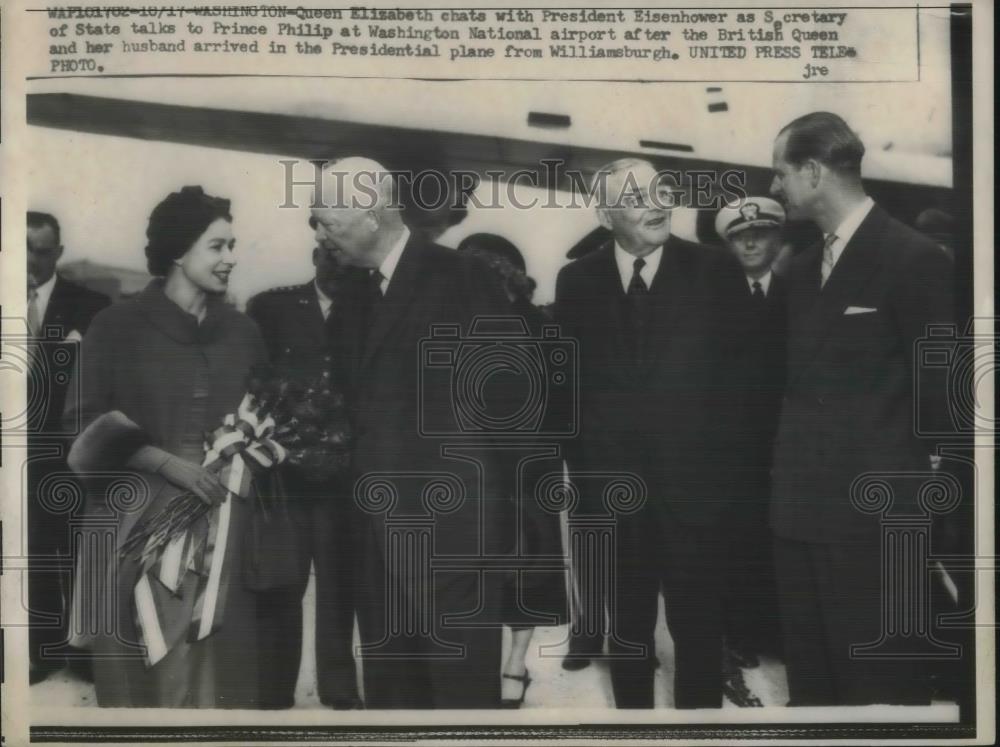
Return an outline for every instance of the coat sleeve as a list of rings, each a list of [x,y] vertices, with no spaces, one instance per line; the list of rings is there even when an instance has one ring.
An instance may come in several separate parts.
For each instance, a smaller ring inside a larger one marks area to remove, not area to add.
[[[100,314],[93,321],[80,345],[79,363],[67,396],[64,419],[68,425],[84,429],[100,415],[110,410],[113,402],[114,370],[118,335],[115,331],[113,321],[105,314]]]
[[[571,296],[571,280],[564,268],[557,275],[554,309],[555,320],[560,329],[560,338],[574,346],[576,354],[575,364],[577,369],[571,372],[577,382],[577,398],[579,397],[581,374],[579,369],[580,355],[580,343],[575,309]],[[571,470],[579,463],[578,453],[580,448],[579,417],[580,402],[568,397],[561,404],[562,409],[561,416],[565,425],[569,425],[576,411],[577,434],[566,439],[565,446],[565,458]]]
[[[254,321],[252,324],[251,344],[252,348],[252,367],[257,367],[266,365],[269,361],[270,357],[270,352],[258,324]]]
[[[64,421],[79,434],[74,440],[67,459],[69,466],[78,473],[121,468],[137,450],[149,443],[149,438],[141,428],[122,413],[114,409],[114,375],[119,337],[112,319],[106,314],[100,314],[94,320],[81,344],[80,363],[75,375],[76,381],[70,386],[67,398]]]
[[[89,292],[85,301],[81,306],[82,307],[80,316],[79,327],[81,334],[86,334],[90,325],[97,314],[110,305],[111,301],[106,295],[95,292]]]
[[[890,294],[890,309],[900,335],[904,353],[914,381],[914,404],[918,409],[918,424],[922,432],[950,433],[955,430],[950,411],[949,378],[954,379],[953,366],[927,366],[919,359],[920,341],[927,338],[931,325],[953,325],[955,321],[952,290],[953,266],[951,259],[935,245],[921,243],[920,248],[898,273],[898,282]],[[956,346],[952,353],[958,353],[959,339],[964,330],[954,329]],[[934,449],[933,439],[928,439],[928,452]],[[953,363],[958,358],[953,354]]]
[[[269,310],[266,298],[262,295],[256,295],[247,303],[246,314],[256,325],[261,343],[266,346],[265,353],[274,357],[277,353],[276,335],[272,325],[274,315]]]
[[[748,376],[743,368],[747,358],[747,346],[754,341],[748,325],[748,316],[742,312],[740,300],[745,292],[745,277],[737,261],[727,253],[720,251],[711,269],[711,305],[712,323],[709,329],[711,356],[711,380],[706,403],[705,432],[706,468],[723,494],[730,496],[739,492],[740,486],[735,483],[741,448],[740,437],[741,417],[750,394],[747,388]]]

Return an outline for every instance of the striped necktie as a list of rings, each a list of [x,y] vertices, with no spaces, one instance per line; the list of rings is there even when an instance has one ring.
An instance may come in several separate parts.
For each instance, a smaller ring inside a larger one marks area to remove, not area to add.
[[[833,269],[834,265],[833,245],[837,241],[838,237],[834,234],[830,234],[826,238],[824,243],[821,270],[821,288],[824,287]]]

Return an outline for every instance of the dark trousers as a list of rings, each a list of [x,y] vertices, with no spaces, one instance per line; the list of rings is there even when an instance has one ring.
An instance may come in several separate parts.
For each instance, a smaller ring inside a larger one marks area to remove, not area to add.
[[[976,656],[975,637],[976,627],[970,623],[976,608],[975,586],[978,575],[967,566],[967,559],[975,556],[973,507],[970,500],[948,515],[934,517],[932,554],[950,556],[940,562],[955,589],[947,588],[941,575],[935,571],[932,577],[931,597],[934,616],[931,631],[937,641],[961,647],[961,655],[934,662],[929,668],[934,677],[936,689],[941,697],[956,699],[965,715],[975,708],[975,668]],[[962,480],[966,496],[972,494],[971,477],[967,472],[963,475],[960,467],[953,472]],[[957,592],[957,601],[952,598],[952,591]]]
[[[568,544],[566,551],[570,564],[572,587],[569,607],[570,615],[568,658],[578,657],[585,658],[597,657],[603,655],[607,624],[607,585],[601,578],[603,562],[600,557],[601,549],[585,529],[575,527],[573,518],[569,517]]]
[[[82,509],[83,497],[82,488],[68,472],[64,459],[60,456],[33,458],[49,448],[59,451],[59,445],[47,446],[33,443],[29,446],[27,506],[28,570],[29,651],[31,664],[47,668],[60,668],[68,652],[68,626],[70,593],[72,588],[72,554],[70,534],[70,514]]]
[[[875,642],[880,639],[882,618],[881,589],[881,547],[877,538],[826,544],[801,542],[780,538],[775,539],[775,564],[785,644],[785,657],[791,706],[890,704],[928,704],[929,698],[920,661],[862,658],[851,655],[851,646]]]
[[[302,657],[303,597],[308,582],[310,557],[315,575],[315,648],[318,696],[325,706],[354,700],[358,698],[353,642],[356,604],[355,597],[356,558],[353,537],[353,511],[345,496],[334,493],[308,500],[292,508],[297,546],[289,550],[303,554],[302,571],[294,584],[258,594],[259,644],[261,648],[261,701],[264,708],[287,708],[294,705],[294,693]]]
[[[773,537],[768,521],[769,485],[747,490],[743,500],[733,506],[725,520],[728,553],[724,597],[724,622],[726,643],[731,648],[745,653],[780,655],[782,644],[774,567]]]
[[[359,585],[359,627],[361,635],[365,699],[366,709],[479,709],[500,707],[501,636],[500,603],[503,574],[456,571],[436,572],[423,580],[430,580],[430,588],[415,580],[416,572],[406,581],[386,573],[387,564],[370,526],[361,528],[364,545],[364,579]],[[420,611],[413,602],[418,597],[433,605],[432,609]],[[403,563],[405,570],[416,571],[409,563]]]
[[[674,643],[674,692],[676,708],[719,708],[722,704],[722,597],[725,549],[719,528],[684,526],[663,516],[659,522],[645,511],[621,523],[617,539],[614,599],[611,610],[612,630],[609,639],[612,681],[617,708],[654,708],[654,634],[657,617],[659,592],[663,591],[668,628]]]

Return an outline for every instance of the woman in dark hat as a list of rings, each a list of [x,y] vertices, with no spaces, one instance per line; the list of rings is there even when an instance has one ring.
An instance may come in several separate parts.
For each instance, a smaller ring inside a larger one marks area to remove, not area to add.
[[[527,314],[526,319],[530,327],[538,326],[549,321],[544,312],[531,302],[536,286],[536,281],[527,275],[525,261],[522,254],[514,244],[500,235],[489,233],[476,233],[468,236],[459,243],[457,250],[478,257],[495,273],[517,313]]]
[[[257,650],[254,595],[248,586],[244,541],[251,509],[245,501],[228,493],[215,472],[203,467],[205,433],[218,427],[225,415],[235,412],[243,396],[251,367],[266,360],[265,349],[255,324],[224,301],[235,260],[230,201],[205,194],[200,187],[186,187],[166,197],[150,214],[145,254],[153,280],[139,296],[107,308],[95,317],[83,345],[78,387],[72,387],[67,413],[83,429],[70,450],[69,465],[88,480],[87,515],[116,522],[117,550],[105,566],[89,571],[85,580],[92,597],[75,599],[75,612],[98,622],[88,643],[93,647],[97,699],[100,706],[246,708],[257,704]],[[226,533],[205,531],[199,536],[215,538],[192,551],[180,572],[184,581],[178,588],[138,582],[149,578],[140,551],[122,552],[121,544],[176,496],[190,492],[218,509],[198,520],[229,516]],[[139,476],[132,506],[106,482],[108,474]],[[196,556],[202,559],[200,570],[219,567],[218,584],[187,583]],[[209,609],[217,609],[208,637],[192,636],[192,621]],[[139,607],[156,612],[157,630],[147,629]],[[210,563],[221,552],[221,564]]]
[[[526,666],[526,655],[539,619],[547,618],[550,626],[565,624],[567,620],[566,573],[558,570],[530,568],[532,561],[562,556],[562,544],[559,516],[541,509],[537,494],[542,476],[562,471],[562,459],[537,459],[530,462],[516,491],[521,510],[513,513],[522,517],[518,529],[520,562],[529,572],[508,576],[504,591],[502,621],[512,629],[511,648],[502,669],[502,705],[506,708],[519,708],[523,703],[531,678]],[[543,325],[552,323],[546,312],[532,303],[536,282],[527,275],[524,257],[512,242],[496,234],[478,233],[467,237],[459,245],[458,250],[478,257],[499,279],[511,302],[513,312],[524,318],[532,337],[540,338]],[[552,419],[560,417],[560,402],[545,402],[546,410],[543,431],[551,431]]]

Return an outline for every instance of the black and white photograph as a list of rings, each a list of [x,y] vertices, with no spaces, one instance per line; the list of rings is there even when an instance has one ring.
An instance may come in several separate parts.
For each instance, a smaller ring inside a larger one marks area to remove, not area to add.
[[[0,6],[0,222],[3,737],[4,744],[698,743],[812,741],[989,744],[995,740],[992,4],[678,4],[643,7],[346,5],[40,5],[14,0]]]

